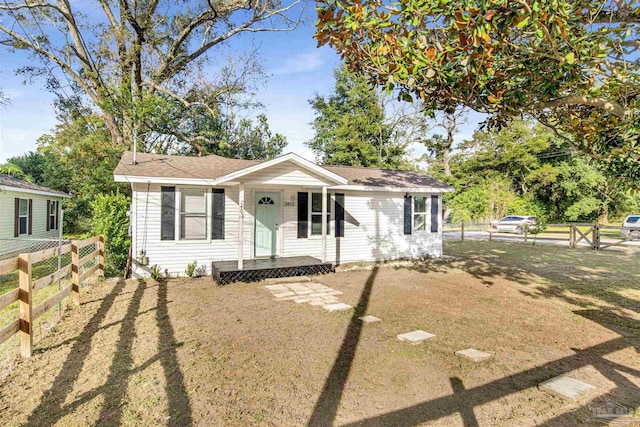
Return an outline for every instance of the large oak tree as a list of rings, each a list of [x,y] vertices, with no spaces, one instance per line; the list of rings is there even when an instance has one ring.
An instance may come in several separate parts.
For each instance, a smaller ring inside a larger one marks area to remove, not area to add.
[[[0,5],[0,41],[9,49],[30,51],[33,61],[19,70],[28,78],[41,75],[48,80],[48,87],[58,95],[65,108],[86,104],[101,114],[114,145],[129,144],[135,129],[143,141],[163,139],[189,143],[197,148],[210,139],[197,123],[209,117],[218,118],[220,106],[226,103],[252,102],[246,99],[238,100],[237,95],[246,93],[252,78],[261,71],[251,51],[243,56],[236,53],[233,58],[226,57],[220,48],[241,34],[269,31],[286,31],[296,27],[297,19],[291,15],[299,0],[283,5],[277,0],[197,0],[182,2],[166,0],[95,0],[78,4],[65,0],[29,0],[17,1],[1,0]]]
[[[319,0],[316,38],[320,45],[328,44],[336,49],[350,68],[367,74],[374,83],[397,91],[402,100],[420,99],[430,111],[443,110],[449,112],[462,105],[490,115],[488,124],[500,127],[515,116],[530,115],[549,126],[591,156],[604,162],[612,172],[640,185],[640,60],[640,5],[634,0]]]

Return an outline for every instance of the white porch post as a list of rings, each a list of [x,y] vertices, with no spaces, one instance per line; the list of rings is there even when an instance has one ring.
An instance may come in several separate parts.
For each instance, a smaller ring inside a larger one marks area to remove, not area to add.
[[[323,186],[322,189],[322,262],[325,263],[327,256],[326,251],[327,253],[327,186]]]
[[[238,235],[238,255],[237,266],[238,270],[243,270],[243,260],[244,238],[244,183],[239,183],[239,212]]]

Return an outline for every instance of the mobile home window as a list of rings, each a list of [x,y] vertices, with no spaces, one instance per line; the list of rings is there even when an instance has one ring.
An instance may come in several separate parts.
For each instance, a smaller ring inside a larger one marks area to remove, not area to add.
[[[28,225],[29,203],[29,199],[20,199],[19,204],[19,233],[20,235],[28,233]]]
[[[422,231],[426,230],[426,216],[427,218],[426,209],[426,197],[414,197],[413,227],[414,230],[418,231]]]
[[[194,189],[184,189],[181,191],[180,232],[180,238],[184,240],[202,240],[207,238],[206,195],[206,190]]]
[[[56,210],[57,202],[55,201],[49,201],[49,205],[48,209],[49,215],[48,214],[49,225],[49,229],[51,230],[55,230],[57,229],[56,218],[57,220]]]
[[[311,211],[310,215],[311,223],[311,235],[322,235],[322,193],[312,193],[311,202]],[[327,194],[327,234],[331,233],[330,232],[331,204],[331,198],[329,194]]]

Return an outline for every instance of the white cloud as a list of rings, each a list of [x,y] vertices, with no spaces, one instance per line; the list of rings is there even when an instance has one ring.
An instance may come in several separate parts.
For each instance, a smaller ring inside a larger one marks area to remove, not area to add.
[[[306,73],[314,71],[322,67],[325,62],[319,50],[314,50],[314,51],[296,54],[286,59],[276,68],[271,71],[275,75],[283,75],[301,73]]]

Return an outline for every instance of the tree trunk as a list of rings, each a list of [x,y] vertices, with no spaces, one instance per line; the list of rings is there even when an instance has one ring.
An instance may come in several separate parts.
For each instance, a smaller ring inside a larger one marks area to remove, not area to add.
[[[116,118],[112,115],[106,112],[104,115],[105,122],[109,130],[112,139],[112,143],[117,146],[123,145],[127,142],[123,136],[117,124]]]
[[[445,176],[452,176],[450,165],[451,155],[451,149],[453,145],[454,139],[453,133],[455,130],[455,122],[453,122],[453,126],[449,126],[447,129],[447,141],[445,147],[443,147],[442,158]]]
[[[443,150],[442,157],[443,164],[445,176],[449,176],[448,177],[452,176],[452,174],[450,166],[451,155],[450,154],[450,148],[446,146]]]

